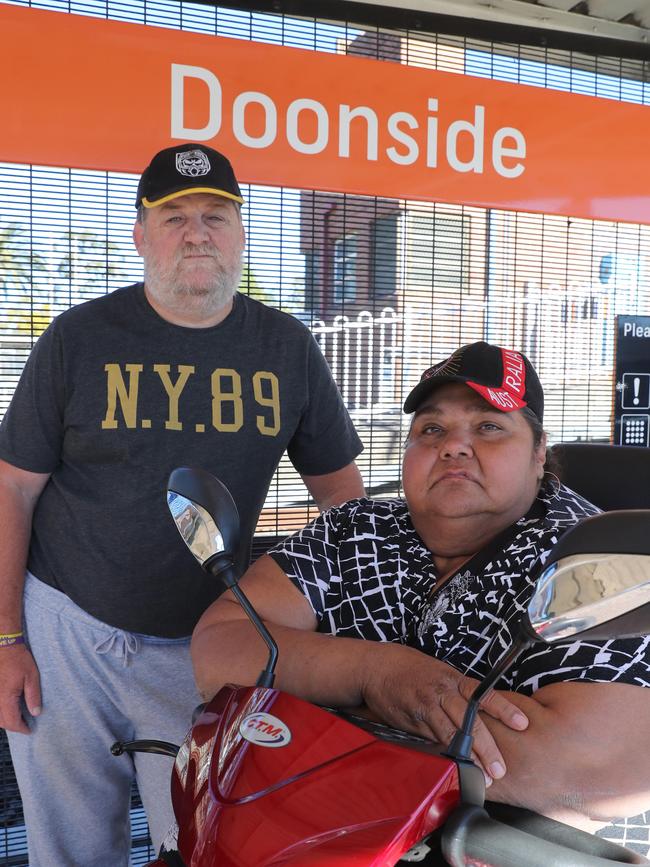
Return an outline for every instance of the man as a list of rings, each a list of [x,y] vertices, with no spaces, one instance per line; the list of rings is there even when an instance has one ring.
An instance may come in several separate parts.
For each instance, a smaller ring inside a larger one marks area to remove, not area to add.
[[[413,414],[403,460],[404,500],[356,500],[330,510],[256,562],[242,579],[242,588],[271,629],[279,647],[276,687],[326,706],[364,707],[383,722],[447,744],[462,719],[472,690],[511,646],[521,611],[525,609],[534,589],[535,569],[565,530],[598,509],[544,473],[543,390],[531,363],[520,353],[481,342],[459,348],[451,357],[426,371],[405,402],[405,411]],[[499,682],[500,689],[485,701],[475,729],[474,750],[486,774],[490,799],[523,806],[592,830],[619,816],[634,816],[650,806],[650,637],[608,641],[576,640],[550,647],[532,646]],[[236,601],[227,593],[205,612],[194,633],[192,651],[197,682],[204,697],[212,696],[225,681],[253,684],[266,652]]]
[[[155,156],[139,181],[134,242],[144,261],[144,284],[135,284],[69,310],[56,319],[36,344],[0,430],[0,487],[2,566],[0,573],[0,723],[6,728],[24,805],[31,867],[120,867],[127,864],[130,845],[128,806],[134,767],[130,757],[113,758],[108,751],[112,741],[151,736],[180,743],[197,701],[189,660],[189,635],[202,612],[220,593],[180,542],[165,505],[167,474],[178,465],[199,465],[219,475],[232,491],[242,518],[244,540],[250,541],[274,471],[285,449],[321,509],[364,493],[354,460],[362,448],[319,348],[303,324],[238,293],[245,237],[239,208],[243,200],[229,161],[211,148],[190,144],[167,148]],[[134,765],[155,845],[159,844],[172,820],[169,793],[170,763],[161,757],[137,755]]]

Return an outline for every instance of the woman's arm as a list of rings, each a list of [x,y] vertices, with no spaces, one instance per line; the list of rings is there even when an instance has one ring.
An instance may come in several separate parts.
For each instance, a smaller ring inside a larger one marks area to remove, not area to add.
[[[492,733],[506,760],[508,773],[490,788],[489,799],[526,807],[562,821],[588,828],[593,821],[599,826],[613,819],[637,815],[650,808],[650,689],[628,684],[608,683],[565,682],[542,687],[530,697],[514,693],[504,693],[529,717],[530,725],[525,732],[514,733],[498,721],[483,714],[485,724]]]
[[[314,703],[349,708],[365,705],[381,720],[391,725],[447,744],[460,722],[476,682],[461,675],[453,668],[414,649],[392,643],[381,643],[316,633],[317,619],[308,601],[271,557],[263,556],[251,567],[241,581],[241,587],[271,631],[280,648],[275,686]],[[197,683],[203,696],[209,698],[228,681],[249,686],[254,683],[266,660],[266,649],[257,632],[231,594],[224,594],[205,613],[196,627],[192,642],[192,656]],[[485,769],[497,778],[504,773],[504,759],[485,723],[479,719],[475,733],[475,751]],[[484,705],[485,712],[517,731],[527,727],[526,717],[502,693],[494,693]]]
[[[271,557],[264,555],[252,565],[240,582],[240,586],[272,633],[279,646],[276,686],[311,701],[347,706],[361,703],[357,684],[361,676],[356,665],[363,665],[366,643],[316,633],[317,619],[308,601]],[[195,628],[192,643],[192,657],[197,685],[204,698],[210,698],[226,683],[252,685],[265,664],[267,655],[266,647],[234,596],[227,592],[208,608]]]

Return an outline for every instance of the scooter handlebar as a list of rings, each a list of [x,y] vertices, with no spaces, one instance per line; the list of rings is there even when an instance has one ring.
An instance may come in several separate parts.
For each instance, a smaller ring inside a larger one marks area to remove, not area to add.
[[[514,827],[489,816],[485,809],[472,805],[462,805],[446,821],[442,837],[442,850],[447,863],[453,867],[463,867],[476,862],[487,867],[521,867],[523,862],[529,867],[613,867],[621,864],[646,865],[650,862],[638,854],[602,839],[546,818],[530,814],[530,820],[521,822],[519,827]]]

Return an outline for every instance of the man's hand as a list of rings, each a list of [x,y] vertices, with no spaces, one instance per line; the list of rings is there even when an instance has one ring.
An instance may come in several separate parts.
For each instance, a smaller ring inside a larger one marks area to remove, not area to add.
[[[38,716],[41,711],[40,679],[36,664],[29,650],[21,644],[16,646],[0,648],[0,726],[10,731],[29,734],[29,728],[22,717],[20,703],[23,696],[29,713],[33,716]]]
[[[381,645],[384,657],[368,670],[362,688],[362,696],[367,707],[387,724],[447,745],[462,722],[469,698],[478,684],[476,680],[462,675],[450,666],[411,648],[392,645]],[[478,715],[473,730],[475,755],[488,776],[495,779],[503,777],[506,770],[504,758],[492,735]],[[522,731],[528,726],[528,718],[500,692],[493,692],[480,703],[482,710],[515,731]]]

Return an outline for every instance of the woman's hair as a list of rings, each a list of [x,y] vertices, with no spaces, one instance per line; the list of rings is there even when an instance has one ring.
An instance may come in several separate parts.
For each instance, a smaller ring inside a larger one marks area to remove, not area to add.
[[[526,406],[521,409],[521,413],[531,429],[533,434],[533,444],[535,448],[540,445],[544,434],[544,429],[542,423],[531,409]]]
[[[538,418],[528,407],[524,407],[521,411],[522,415],[527,422],[533,433],[533,444],[535,448],[539,445],[545,432],[542,424]],[[546,451],[544,470],[546,474],[555,475],[560,481],[562,478],[562,468],[561,463],[550,446]]]
[[[542,423],[532,410],[528,406],[521,408],[521,413],[531,429],[533,436],[533,443],[534,449],[538,447],[542,441],[545,431]],[[545,456],[544,469],[545,477],[549,475],[558,477],[558,482],[561,478],[561,466],[555,454],[551,448],[547,448]]]

